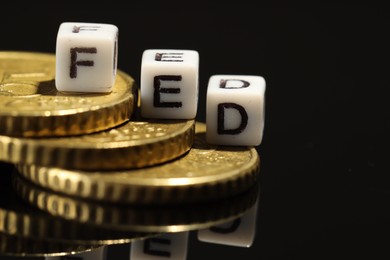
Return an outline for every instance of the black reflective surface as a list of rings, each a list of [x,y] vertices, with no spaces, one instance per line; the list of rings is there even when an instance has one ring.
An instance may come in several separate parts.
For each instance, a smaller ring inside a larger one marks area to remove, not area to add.
[[[204,122],[207,83],[210,76],[216,74],[262,75],[267,82],[266,97],[266,119],[263,142],[258,148],[261,159],[260,201],[257,216],[255,241],[251,247],[245,248],[199,242],[194,231],[190,235],[187,259],[317,259],[388,258],[390,212],[386,209],[390,198],[390,183],[388,162],[389,104],[388,34],[389,16],[387,10],[366,5],[342,4],[336,1],[322,1],[313,6],[266,5],[262,3],[244,3],[201,4],[196,1],[173,3],[129,3],[129,8],[115,2],[71,5],[67,2],[49,4],[40,2],[17,6],[7,3],[0,17],[1,39],[0,50],[55,51],[55,39],[59,24],[64,21],[104,22],[116,24],[120,29],[118,68],[130,74],[139,82],[141,54],[147,48],[172,48],[195,49],[200,53],[200,89],[198,119]],[[110,248],[108,252],[109,259],[128,259],[129,246],[121,245]]]

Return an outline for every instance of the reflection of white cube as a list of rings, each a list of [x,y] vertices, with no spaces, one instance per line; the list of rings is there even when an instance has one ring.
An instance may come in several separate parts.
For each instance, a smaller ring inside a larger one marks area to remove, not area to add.
[[[180,232],[178,233],[165,233],[156,237],[149,238],[144,240],[134,241],[131,245],[130,260],[167,260],[165,259],[174,260],[183,260],[187,259],[187,252],[189,232]]]
[[[254,146],[259,145],[262,140],[264,124],[265,100],[265,81],[263,77],[259,76],[233,75],[215,75],[209,78],[207,91],[206,118],[206,137],[208,143],[220,145],[231,145]]]
[[[67,256],[61,256],[49,257],[45,257],[45,260],[106,260],[106,252],[107,252],[105,247],[101,247],[91,251],[75,254]]]
[[[200,230],[197,232],[198,240],[205,242],[232,246],[243,247],[248,247],[252,246],[255,237],[256,229],[256,220],[258,201],[246,214],[241,217],[223,224]]]
[[[60,91],[83,92],[110,92],[114,84],[117,71],[118,39],[118,28],[114,25],[109,24],[85,23],[65,22],[60,25],[57,36],[56,49],[56,75],[55,80],[56,88]]]
[[[191,50],[153,49],[149,50],[145,50],[142,57],[140,86],[141,104],[141,115],[146,118],[175,119],[192,119],[196,117],[197,110],[198,94],[199,60],[199,55],[197,51]]]

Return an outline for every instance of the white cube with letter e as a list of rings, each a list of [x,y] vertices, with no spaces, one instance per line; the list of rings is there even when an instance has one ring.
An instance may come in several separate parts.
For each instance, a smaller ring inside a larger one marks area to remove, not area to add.
[[[87,92],[106,93],[111,92],[114,84],[117,71],[118,43],[118,29],[115,25],[95,23],[85,23],[65,22],[60,25],[57,36],[56,49],[56,75],[55,80],[56,88],[60,91],[69,92]]]
[[[191,50],[161,49],[145,50],[142,57],[140,86],[141,104],[141,115],[146,118],[173,119],[194,119],[197,113],[198,91],[199,65],[199,55],[197,51]]]
[[[220,145],[255,146],[260,145],[262,140],[264,125],[265,103],[265,90],[266,84],[264,78],[260,76],[244,75],[214,75],[210,77],[208,84],[206,102],[206,138],[208,143]]]

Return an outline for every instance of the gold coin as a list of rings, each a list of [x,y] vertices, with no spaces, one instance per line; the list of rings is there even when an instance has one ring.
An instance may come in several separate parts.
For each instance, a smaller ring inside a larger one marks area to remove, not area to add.
[[[156,166],[138,169],[105,172],[101,171],[91,172],[79,171],[33,165],[18,165],[19,170],[24,177],[41,186],[68,195],[100,201],[145,204],[170,204],[174,203],[208,201],[235,195],[249,188],[257,180],[260,161],[256,148],[242,147],[216,146],[207,144],[205,140],[205,124],[198,122],[196,126],[196,134],[194,143],[189,152],[175,160]]]
[[[113,230],[117,230],[135,232],[178,232],[202,229],[221,224],[231,221],[245,214],[256,202],[259,192],[259,187],[258,183],[254,185],[244,192],[228,198],[215,201],[200,203],[189,203],[177,205],[160,205],[157,207],[150,205],[139,206],[135,205],[124,205],[112,203],[101,203],[93,201],[84,200],[69,196],[59,194],[37,186],[21,178],[17,178],[19,184],[15,185],[15,190],[17,194],[27,202],[48,213],[56,217],[60,217],[68,220],[106,228]]]
[[[0,135],[26,137],[57,136],[76,135],[90,133],[108,129],[129,120],[137,102],[137,88],[133,78],[122,71],[118,71],[115,83],[112,92],[108,94],[62,93],[57,91],[55,85],[55,55],[46,53],[16,52],[0,52]]]
[[[25,188],[18,175],[14,175],[12,180],[11,172],[2,172],[0,175],[0,233],[15,236],[21,236],[27,238],[39,240],[45,239],[59,243],[69,243],[81,245],[104,245],[128,243],[142,238],[149,237],[156,234],[147,233],[133,232],[109,229],[87,223],[82,224],[78,222],[66,220],[62,218],[55,217],[28,204],[19,197],[15,190],[19,190],[22,194]]]
[[[67,242],[59,242],[53,241],[46,239],[35,239],[9,235],[0,233],[0,256],[23,257],[41,257],[62,256],[79,253],[88,252],[103,246],[96,246],[78,245],[77,243]]]
[[[194,136],[195,120],[152,120],[148,121],[129,121],[117,127],[102,132],[85,135],[56,138],[21,138],[4,136],[0,136],[0,160],[13,163],[24,164],[33,164],[42,166],[59,167],[65,169],[96,170],[106,170],[127,169],[137,167],[144,167],[172,160],[188,151],[193,143]],[[76,184],[72,181],[72,185]]]

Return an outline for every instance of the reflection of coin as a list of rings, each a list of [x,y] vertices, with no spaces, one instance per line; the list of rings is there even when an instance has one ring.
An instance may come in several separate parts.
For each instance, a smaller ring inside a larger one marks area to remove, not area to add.
[[[16,193],[23,199],[42,210],[51,214],[65,219],[111,229],[116,230],[135,232],[176,232],[187,231],[205,228],[227,222],[241,216],[254,205],[258,196],[259,188],[258,183],[254,184],[251,188],[235,196],[211,202],[182,204],[178,205],[160,205],[156,207],[152,205],[148,206],[124,205],[109,203],[101,203],[79,199],[72,197],[58,194],[34,185],[20,177],[16,183],[15,188]]]
[[[46,239],[34,239],[17,236],[8,235],[0,233],[0,256],[4,255],[8,256],[17,257],[42,257],[57,256],[61,256],[79,253],[88,252],[95,249],[102,247],[100,246],[95,246],[79,245],[76,243],[70,241],[68,242],[57,242]]]
[[[118,71],[113,91],[109,94],[61,93],[56,90],[54,78],[55,72],[55,55],[40,53],[18,52],[0,52],[0,135],[32,137],[39,136],[55,136],[74,135],[90,133],[111,128],[128,120],[133,113],[137,100],[137,88],[133,78],[123,72]]]
[[[105,170],[124,169],[148,166],[174,159],[186,152],[190,149],[193,142],[195,124],[195,120],[164,120],[162,121],[129,121],[118,127],[98,133],[71,137],[51,138],[21,138],[4,136],[0,136],[0,160],[14,163],[33,164],[44,166],[58,167],[66,169],[95,170]],[[71,185],[75,185],[74,180]]]
[[[206,201],[227,197],[237,194],[249,188],[257,179],[260,159],[255,148],[239,147],[213,146],[206,143],[205,138],[205,127],[203,123],[196,123],[197,132],[194,144],[189,152],[183,156],[173,161],[151,167],[138,169],[106,172],[89,172],[65,170],[61,168],[51,168],[32,165],[19,165],[18,169],[26,178],[39,185],[61,193],[96,200],[116,202],[148,204]],[[105,160],[97,158],[108,158],[105,156],[96,156],[97,160]]]
[[[83,245],[96,245],[111,244],[128,243],[152,235],[149,233],[139,233],[108,229],[86,223],[81,224],[73,221],[69,221],[62,218],[54,217],[26,203],[17,195],[13,187],[17,186],[20,191],[24,186],[18,181],[19,177],[15,177],[12,185],[11,172],[7,172],[0,172],[0,233],[34,239],[49,239],[53,242],[78,244]],[[1,163],[2,169],[12,169],[9,167],[5,168]]]

